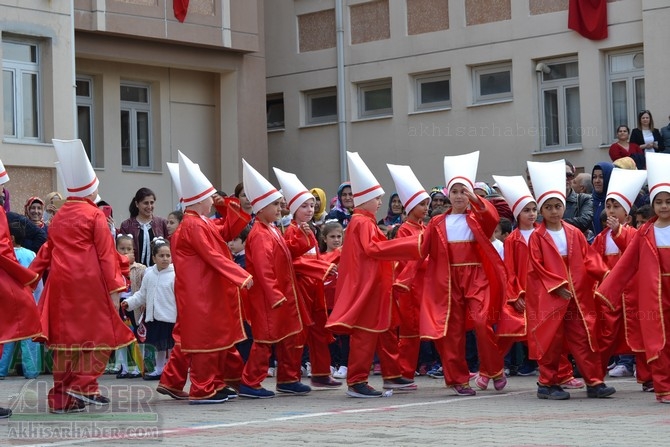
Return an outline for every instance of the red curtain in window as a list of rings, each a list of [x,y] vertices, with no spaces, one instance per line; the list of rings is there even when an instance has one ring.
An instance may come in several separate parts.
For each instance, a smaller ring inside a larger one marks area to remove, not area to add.
[[[586,38],[593,40],[601,40],[608,37],[607,18],[607,0],[570,0],[569,5],[568,27],[576,31]]]
[[[189,0],[173,0],[173,8],[175,17],[181,22],[184,22],[187,14],[188,4],[189,6]]]

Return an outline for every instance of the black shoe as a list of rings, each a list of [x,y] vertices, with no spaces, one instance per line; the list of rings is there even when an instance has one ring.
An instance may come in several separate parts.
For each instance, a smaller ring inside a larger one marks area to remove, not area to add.
[[[602,398],[609,397],[617,391],[614,387],[608,386],[604,383],[593,386],[587,386],[587,397],[592,398]]]
[[[61,409],[49,409],[50,413],[57,414],[77,413],[85,411],[86,404],[80,399],[75,399],[69,406]]]
[[[220,391],[208,398],[200,399],[189,399],[189,404],[191,405],[214,404],[223,403],[228,400],[228,396]]]
[[[149,381],[156,380],[160,380],[161,376],[161,374],[145,374],[143,378],[145,380]]]
[[[106,397],[99,394],[95,395],[86,395],[68,391],[67,393],[78,401],[80,401],[85,404],[89,404],[98,406],[102,406],[109,405],[110,399]]]
[[[559,400],[566,400],[570,398],[570,394],[557,385],[548,386],[542,385],[538,383],[537,397],[540,399]]]
[[[12,411],[9,409],[0,407],[0,419],[7,418],[8,418],[12,415]]]
[[[229,399],[233,399],[238,397],[238,393],[233,387],[229,386],[226,385],[225,387],[218,391],[221,393],[225,394],[228,398]]]
[[[120,372],[116,374],[116,378],[119,379],[125,379],[130,378],[130,374],[127,372]]]
[[[363,398],[376,398],[382,396],[382,392],[376,390],[370,386],[365,382],[350,386],[346,394],[352,397]]]

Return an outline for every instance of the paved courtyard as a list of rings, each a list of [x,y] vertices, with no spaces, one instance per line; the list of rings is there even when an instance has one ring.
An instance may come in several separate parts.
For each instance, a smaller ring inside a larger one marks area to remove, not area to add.
[[[34,381],[13,377],[0,382],[0,406],[14,408],[14,417],[0,421],[0,445],[80,445],[96,441],[100,445],[128,446],[143,445],[181,446],[185,445],[278,446],[320,445],[325,446],[412,446],[416,445],[493,446],[667,446],[670,441],[670,405],[658,404],[651,393],[643,393],[633,378],[611,379],[607,382],[617,387],[617,393],[610,399],[588,399],[584,390],[573,390],[569,401],[551,402],[535,398],[535,377],[511,377],[504,392],[485,391],[472,398],[457,397],[439,380],[417,377],[418,391],[404,393],[396,392],[390,397],[374,399],[356,399],[347,397],[343,390],[315,390],[310,395],[301,397],[281,395],[269,400],[236,399],[223,404],[196,406],[155,393],[155,383],[138,380],[118,380],[113,376],[103,376],[101,383],[104,393],[113,398],[111,407],[89,408],[84,414],[52,415],[46,412],[45,395],[51,385],[51,376],[44,376]],[[381,389],[381,378],[372,376],[370,384]],[[274,390],[274,379],[267,379],[264,386]]]

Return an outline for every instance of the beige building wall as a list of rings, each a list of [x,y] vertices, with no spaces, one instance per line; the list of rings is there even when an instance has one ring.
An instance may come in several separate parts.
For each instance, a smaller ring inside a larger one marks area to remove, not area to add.
[[[344,0],[344,46],[347,149],[359,152],[388,193],[395,190],[385,163],[410,164],[426,188],[444,184],[442,157],[481,150],[478,180],[492,182],[491,174],[509,175],[522,174],[527,160],[544,161],[566,158],[587,171],[598,161],[609,160],[607,149],[614,140],[610,103],[609,55],[621,51],[644,52],[644,104],[654,115],[657,128],[667,124],[669,87],[663,76],[670,68],[670,59],[662,55],[670,34],[670,4],[661,0],[608,1],[609,38],[592,42],[567,28],[567,0],[372,0]],[[297,174],[308,187],[322,186],[332,197],[339,183],[338,124],[307,125],[304,91],[336,86],[336,41],[323,36],[334,31],[334,0],[266,0],[267,95],[284,95],[285,127],[268,131],[269,163]],[[541,138],[542,116],[538,63],[555,61],[567,57],[577,61],[582,140],[578,145],[543,150]],[[511,63],[511,98],[478,104],[473,90],[475,68],[498,62]],[[434,111],[415,111],[414,75],[446,70],[450,76],[450,105]],[[392,113],[384,117],[359,118],[358,83],[381,79],[392,80]]]
[[[166,216],[179,201],[164,162],[177,161],[177,151],[181,150],[197,163],[216,187],[230,194],[241,179],[241,158],[245,157],[261,169],[267,169],[267,139],[264,131],[265,73],[263,26],[263,3],[259,1],[221,0],[191,0],[185,23],[179,23],[172,13],[172,0],[74,0],[76,77],[91,84],[91,96],[84,101],[92,110],[92,150],[95,169],[101,181],[100,195],[114,207],[117,224],[128,217],[128,206],[136,190],[147,186],[157,193],[156,215]],[[12,166],[21,167],[21,173],[37,168],[51,168],[55,159],[50,138],[73,138],[75,134],[71,33],[72,21],[70,2],[21,1],[21,15],[15,1],[0,0],[1,17],[16,15],[15,33],[23,35],[26,29],[35,28],[37,35],[49,35],[51,51],[64,47],[61,52],[51,56],[59,65],[42,66],[44,102],[57,104],[52,112],[43,114],[43,123],[53,131],[46,132],[31,154],[22,153],[4,140],[0,146],[0,156],[9,168],[12,179],[11,192],[33,190],[35,181],[12,175]],[[152,161],[150,169],[122,167],[121,114],[122,103],[120,92],[121,83],[148,87],[150,94],[150,132]],[[13,209],[18,211],[18,197],[13,193]],[[27,13],[23,4],[32,4],[34,10]],[[6,20],[0,24],[4,35],[7,26]],[[51,189],[42,187],[37,193]]]

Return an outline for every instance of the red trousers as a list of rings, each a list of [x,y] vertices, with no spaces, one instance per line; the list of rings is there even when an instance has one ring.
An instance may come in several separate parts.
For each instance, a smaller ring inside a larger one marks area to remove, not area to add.
[[[301,378],[301,360],[304,347],[305,336],[303,332],[288,337],[274,344],[277,361],[277,384],[298,382]],[[259,343],[254,340],[247,362],[242,373],[242,383],[247,386],[254,388],[259,388],[267,376],[269,361],[272,351],[273,344],[263,343]]]
[[[659,354],[658,358],[649,363],[651,369],[653,380],[655,393],[657,397],[670,395],[670,348],[667,343],[663,350]]]
[[[312,313],[312,317],[314,324],[306,328],[307,334],[307,344],[309,348],[309,354],[313,377],[326,376],[330,375],[331,358],[330,354],[329,345],[334,339],[331,332],[324,328],[327,318],[327,313],[325,311],[317,311]]]
[[[70,391],[84,395],[96,395],[100,394],[97,380],[104,372],[111,353],[111,350],[75,350],[71,351],[53,350],[53,373],[54,387],[49,391],[48,402],[50,409],[59,410],[65,408],[72,404],[73,398],[66,393]]]
[[[401,337],[399,340],[399,363],[402,377],[413,380],[415,375],[419,355],[421,338],[417,336],[415,337]]]
[[[349,386],[367,382],[375,351],[376,351],[379,358],[382,371],[382,375],[384,379],[391,379],[401,377],[399,362],[397,332],[394,328],[380,333],[367,331],[359,329],[352,329],[350,336],[350,350],[348,363],[347,382]]]
[[[545,353],[537,360],[540,372],[539,383],[546,386],[559,385],[565,381],[559,372],[562,358],[566,350],[571,353],[587,385],[593,386],[603,382],[604,373],[602,369],[600,353],[592,351],[589,345],[587,332],[579,310],[574,299],[571,299],[562,317],[562,323],[559,327]]]
[[[563,384],[573,379],[574,375],[572,364],[569,359],[567,353],[564,353],[561,357],[559,365],[558,375],[559,383]],[[509,352],[514,342],[519,341],[526,343],[525,339],[521,340],[516,337],[499,337],[498,344],[500,351],[503,357]]]
[[[170,357],[162,372],[160,380],[160,385],[173,391],[182,391],[185,387],[188,376],[188,372],[191,362],[191,354],[182,352],[180,343],[176,343],[170,353]]]
[[[414,379],[416,368],[418,361],[421,340],[419,334],[420,296],[417,296],[417,291],[413,289],[409,292],[394,292],[398,300],[400,316],[399,337],[399,360],[402,376],[408,379]],[[423,280],[423,274],[419,277]]]

